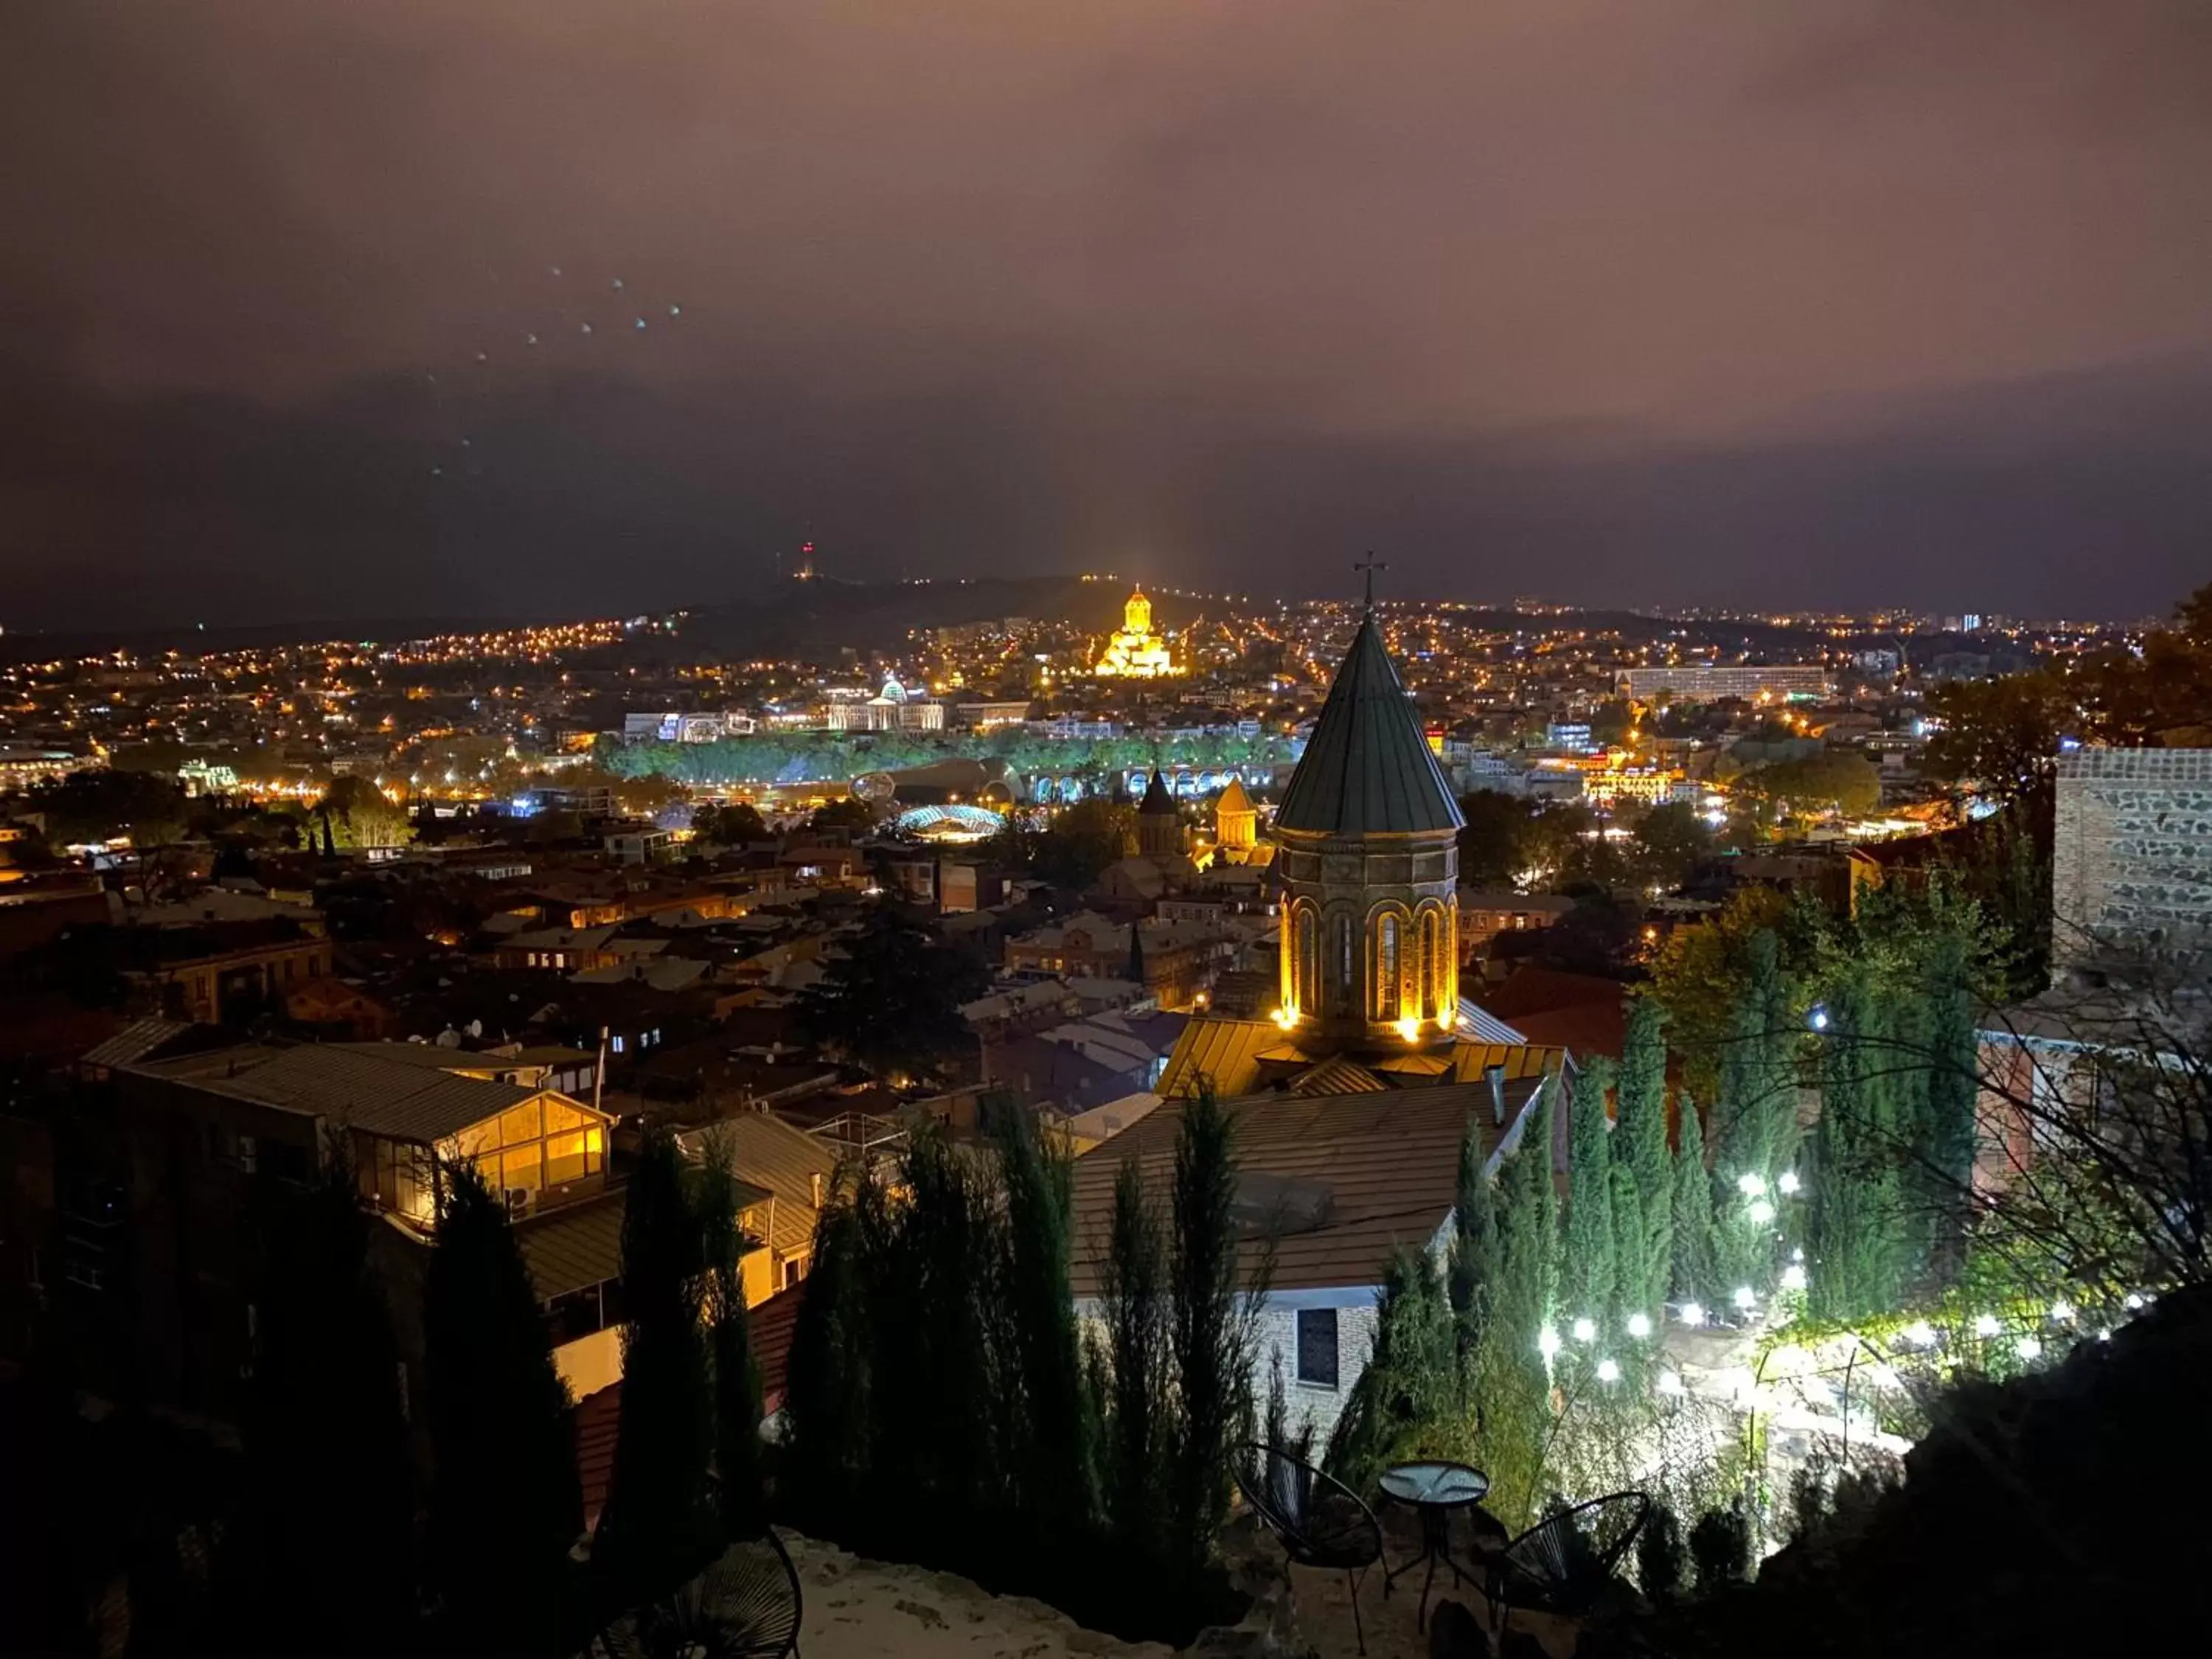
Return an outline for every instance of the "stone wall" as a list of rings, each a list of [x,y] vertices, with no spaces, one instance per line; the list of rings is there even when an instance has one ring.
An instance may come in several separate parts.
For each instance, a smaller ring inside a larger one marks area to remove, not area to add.
[[[2105,950],[2203,952],[2212,941],[2212,749],[2082,749],[2058,757],[2053,864],[2054,958],[2060,965],[2078,965]]]
[[[1264,1411],[1273,1365],[1279,1359],[1284,1389],[1286,1426],[1294,1434],[1310,1423],[1316,1455],[1323,1451],[1352,1388],[1371,1356],[1376,1325],[1376,1291],[1345,1291],[1349,1303],[1337,1305],[1339,1385],[1333,1389],[1298,1382],[1297,1376],[1297,1305],[1316,1306],[1315,1292],[1272,1297],[1259,1314],[1254,1383],[1256,1400]]]

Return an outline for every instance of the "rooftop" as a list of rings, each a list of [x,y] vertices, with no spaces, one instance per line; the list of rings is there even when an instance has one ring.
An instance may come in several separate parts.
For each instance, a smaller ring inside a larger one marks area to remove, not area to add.
[[[435,1066],[349,1046],[254,1043],[118,1068],[282,1110],[323,1117],[368,1133],[428,1145],[548,1091],[454,1074]]]
[[[1281,802],[1275,821],[1277,829],[1328,835],[1389,835],[1455,831],[1464,821],[1436,757],[1429,747],[1418,714],[1391,661],[1370,611],[1359,626]]]
[[[1310,1097],[1270,1094],[1224,1103],[1235,1127],[1237,1166],[1250,1191],[1262,1185],[1301,1195],[1296,1214],[1276,1237],[1271,1288],[1281,1291],[1379,1285],[1385,1262],[1397,1249],[1426,1247],[1448,1217],[1455,1201],[1460,1145],[1471,1121],[1491,1138],[1492,1095],[1486,1084]],[[1097,1263],[1104,1253],[1117,1172],[1132,1158],[1151,1192],[1164,1195],[1172,1180],[1176,1140],[1189,1103],[1169,1099],[1097,1151],[1076,1159],[1073,1184],[1072,1281],[1079,1298],[1099,1294]]]

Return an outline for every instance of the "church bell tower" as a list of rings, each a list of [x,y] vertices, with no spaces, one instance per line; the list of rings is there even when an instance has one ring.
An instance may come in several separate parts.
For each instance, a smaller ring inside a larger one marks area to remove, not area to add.
[[[1281,1004],[1274,1018],[1300,1048],[1313,1053],[1353,1053],[1424,1047],[1449,1037],[1458,1010],[1457,834],[1464,820],[1384,644],[1373,607],[1371,563],[1366,609],[1274,820],[1285,897],[1280,916]]]

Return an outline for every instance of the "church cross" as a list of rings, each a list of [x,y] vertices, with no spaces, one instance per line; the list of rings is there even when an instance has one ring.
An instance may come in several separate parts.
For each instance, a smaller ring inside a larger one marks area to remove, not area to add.
[[[1373,583],[1375,571],[1389,569],[1387,562],[1376,559],[1371,551],[1364,561],[1355,562],[1352,568],[1364,573],[1365,581],[1364,606],[1371,613],[1374,603]]]

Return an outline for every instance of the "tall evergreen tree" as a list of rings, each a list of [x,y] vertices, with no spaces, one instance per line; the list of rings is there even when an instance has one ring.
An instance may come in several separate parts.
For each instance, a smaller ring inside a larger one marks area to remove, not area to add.
[[[1540,1497],[1542,1463],[1552,1426],[1548,1366],[1540,1345],[1544,1333],[1554,1326],[1557,1287],[1558,1239],[1555,1174],[1554,1080],[1547,1083],[1504,1171],[1498,1217],[1499,1272],[1476,1364],[1479,1423],[1495,1511],[1510,1522],[1526,1519]]]
[[[1610,1319],[1619,1280],[1606,1099],[1615,1073],[1612,1061],[1595,1055],[1584,1063],[1573,1085],[1570,1104],[1568,1200],[1564,1254],[1560,1271],[1562,1316],[1569,1321],[1587,1317],[1603,1323]]]
[[[1166,1243],[1158,1214],[1147,1198],[1133,1158],[1117,1170],[1107,1255],[1100,1271],[1109,1375],[1108,1448],[1103,1474],[1109,1529],[1133,1559],[1158,1549],[1165,1533],[1164,1471],[1168,1447],[1170,1366]]]
[[[1017,1108],[1000,1114],[995,1138],[1006,1191],[1007,1258],[1005,1269],[1013,1373],[1018,1381],[1022,1406],[1020,1444],[1013,1453],[1014,1503],[1025,1511],[1073,1527],[1088,1524],[1094,1511],[1095,1480],[1079,1348],[1070,1281],[1072,1161],[1063,1145],[1045,1144],[1028,1111]]]
[[[859,1500],[872,1463],[872,1395],[875,1387],[862,1205],[870,1202],[874,1183],[864,1170],[850,1191],[836,1192],[818,1213],[805,1293],[797,1310],[787,1370],[786,1416],[793,1498],[809,1515],[833,1518]]]
[[[1633,1000],[1629,1011],[1619,1098],[1619,1120],[1614,1145],[1617,1159],[1629,1169],[1641,1206],[1637,1270],[1639,1277],[1631,1309],[1656,1316],[1666,1299],[1672,1273],[1672,1161],[1668,1149],[1664,1013],[1656,1000],[1643,995]]]
[[[1671,1290],[1675,1299],[1712,1306],[1722,1291],[1718,1281],[1710,1177],[1705,1164],[1704,1136],[1698,1108],[1686,1090],[1679,1097],[1679,1123],[1673,1173]]]
[[[1807,1231],[1809,1262],[1808,1310],[1820,1319],[1852,1319],[1891,1310],[1896,1290],[1894,1231],[1896,1200],[1893,1154],[1878,1139],[1868,1074],[1874,1060],[1867,1033],[1872,1019],[1863,988],[1849,979],[1838,987],[1830,1002],[1830,1024],[1825,1042],[1821,1111],[1814,1133]]]
[[[1789,996],[1780,968],[1779,943],[1771,929],[1760,929],[1748,942],[1746,983],[1721,1060],[1716,1112],[1714,1171],[1717,1198],[1747,1173],[1770,1183],[1794,1159],[1797,1140],[1794,1055],[1796,1033],[1790,1028]]]
[[[741,1233],[738,1222],[739,1200],[732,1146],[726,1138],[709,1131],[696,1190],[705,1274],[703,1282],[710,1365],[716,1500],[725,1536],[755,1538],[767,1522],[761,1440],[762,1392],[758,1368],[752,1351],[742,1266],[744,1256],[760,1243]]]
[[[637,1595],[655,1593],[684,1577],[703,1560],[714,1536],[708,1475],[714,1443],[711,1389],[702,1300],[704,1261],[700,1220],[687,1188],[684,1158],[671,1133],[648,1130],[627,1188],[623,1229],[623,1269],[626,1322],[623,1334],[623,1374],[616,1453],[609,1495],[599,1524],[593,1559]]]
[[[348,1164],[331,1162],[319,1179],[302,1191],[264,1177],[252,1195],[264,1272],[252,1403],[244,1433],[248,1503],[239,1542],[252,1557],[242,1589],[255,1617],[244,1637],[287,1652],[385,1652],[400,1645],[413,1608],[413,1491],[398,1352],[385,1300],[368,1265],[370,1228]],[[343,1620],[328,1617],[333,1607],[348,1610]]]
[[[430,1573],[455,1638],[488,1653],[562,1652],[568,1556],[581,1531],[581,1503],[569,1397],[552,1360],[549,1334],[505,1209],[468,1164],[442,1169],[448,1195],[427,1270],[424,1309],[428,1421],[435,1467],[430,1521]]]
[[[1754,1051],[1757,1058],[1757,1098],[1765,1124],[1759,1137],[1765,1160],[1762,1171],[1770,1186],[1795,1162],[1800,1140],[1796,1058],[1802,1033],[1793,1013],[1790,988],[1781,967],[1779,941],[1771,930],[1763,930],[1751,940],[1748,1005],[1759,1039]]]
[[[1188,1567],[1208,1560],[1229,1507],[1231,1440],[1249,1383],[1249,1328],[1240,1308],[1233,1123],[1207,1087],[1184,1110],[1176,1152],[1171,1205],[1170,1344],[1178,1382],[1179,1432],[1171,1456],[1168,1510],[1174,1559]]]
[[[1917,1156],[1924,1170],[1923,1183],[1934,1222],[1933,1257],[1938,1276],[1948,1280],[1959,1272],[1968,1217],[1976,1149],[1979,1060],[1966,942],[1957,930],[1949,930],[1940,939],[1928,973],[1927,1035],[1929,1069]]]
[[[1124,977],[1140,988],[1146,982],[1146,965],[1141,932],[1141,919],[1133,919],[1130,924],[1130,946]]]
[[[1455,1341],[1452,1310],[1433,1263],[1425,1253],[1401,1249],[1386,1264],[1371,1353],[1345,1404],[1331,1437],[1328,1457],[1329,1470],[1356,1490],[1368,1489],[1382,1469],[1402,1453],[1418,1449],[1422,1435],[1449,1419],[1457,1404]]]
[[[1471,1118],[1461,1144],[1454,1215],[1454,1231],[1449,1254],[1448,1290],[1455,1330],[1456,1356],[1462,1389],[1471,1383],[1473,1366],[1498,1291],[1500,1266],[1498,1227],[1491,1180],[1485,1169],[1486,1155],[1479,1127]]]

